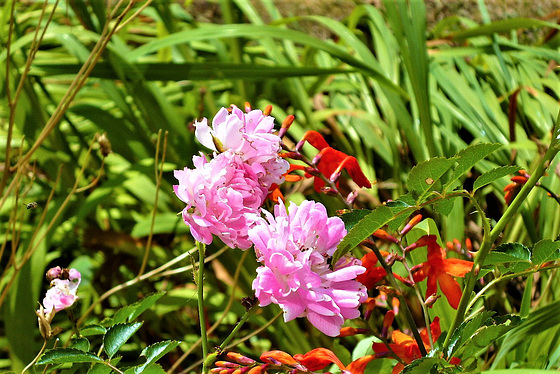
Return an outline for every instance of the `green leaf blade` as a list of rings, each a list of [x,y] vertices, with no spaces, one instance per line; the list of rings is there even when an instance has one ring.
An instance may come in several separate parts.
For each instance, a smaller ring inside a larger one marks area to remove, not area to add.
[[[369,237],[372,233],[386,224],[393,218],[392,210],[386,206],[382,206],[375,209],[356,224],[354,226],[343,239],[334,253],[332,263],[335,264],[339,259],[364,240]]]
[[[112,358],[118,351],[143,324],[140,322],[135,322],[133,323],[123,323],[117,324],[109,328],[106,333],[104,339],[104,349],[107,354],[109,358]]]
[[[411,193],[416,194],[418,197],[417,202],[420,202],[427,194],[427,193],[433,189],[437,181],[455,164],[456,160],[455,158],[436,157],[420,163],[413,167],[408,176],[407,187]]]
[[[510,175],[522,169],[517,166],[502,166],[504,167],[499,167],[491,170],[479,176],[475,181],[473,185],[473,192],[493,182],[498,179]]]
[[[42,365],[46,365],[70,363],[89,363],[102,362],[103,360],[91,353],[82,351],[78,349],[72,348],[56,348],[48,350],[42,355],[37,364]]]

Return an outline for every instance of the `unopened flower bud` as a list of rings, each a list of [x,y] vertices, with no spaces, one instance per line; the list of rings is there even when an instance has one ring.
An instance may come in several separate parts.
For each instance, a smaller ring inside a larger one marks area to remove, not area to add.
[[[105,133],[104,133],[98,137],[97,141],[100,146],[101,153],[103,157],[107,157],[111,152],[112,154],[112,149],[111,144]]]
[[[399,240],[395,238],[382,229],[377,229],[372,235],[377,238],[398,244],[399,242]]]
[[[251,111],[252,111],[252,107],[250,103],[249,102],[245,102],[244,105],[245,112],[248,113]]]
[[[337,193],[333,188],[327,187],[322,187],[321,190],[321,192],[326,194],[327,195],[332,196],[336,196],[337,194]]]
[[[68,274],[68,279],[73,282],[81,279],[81,275],[79,271],[75,269],[71,268],[73,269],[69,269]]]
[[[240,364],[227,361],[216,361],[215,364],[215,366],[225,368],[237,368],[241,366]]]
[[[295,118],[293,115],[290,115],[286,117],[282,123],[281,128],[279,131],[278,136],[281,138],[286,134],[293,122],[294,122]],[[304,144],[300,145],[303,146],[303,145]]]
[[[323,154],[322,153],[318,153],[312,160],[312,163],[315,165],[317,165],[320,161],[322,157]]]
[[[320,177],[322,175],[320,171],[318,169],[311,167],[306,167],[305,166],[304,171],[312,176],[316,177]]]
[[[338,180],[341,175],[341,172],[334,172],[334,174],[333,172],[329,178],[330,181],[334,183]]]
[[[222,368],[218,367],[214,368],[213,368],[209,371],[212,373],[219,374],[221,370],[223,370]]]
[[[385,339],[387,337],[389,328],[390,328],[393,322],[395,317],[395,313],[391,310],[389,310],[385,315],[383,321],[381,333],[381,337]]]
[[[351,191],[347,196],[346,200],[349,204],[353,204],[355,200],[358,195],[358,191],[356,189],[355,191]]]
[[[296,145],[295,149],[298,153],[299,152],[305,143],[305,140],[303,139],[299,141]]]
[[[242,355],[236,352],[227,352],[226,355],[227,358],[236,362],[242,365],[252,365],[252,364],[256,363],[256,361],[252,359]]]
[[[62,269],[59,265],[48,270],[46,274],[46,278],[49,283],[53,281],[52,280],[60,278],[62,275]]]
[[[299,160],[303,159],[303,155],[301,153],[297,152],[289,151],[290,152],[285,152],[278,154],[283,158],[289,158],[295,160]]]
[[[271,105],[267,105],[264,110],[263,113],[264,116],[269,116],[271,113],[273,109],[273,106]]]
[[[266,373],[266,371],[270,366],[270,364],[262,364],[264,365],[257,366],[252,368],[248,373],[249,374],[261,374]]]
[[[441,296],[442,295],[436,295],[435,293],[431,295],[426,299],[425,304],[427,307],[431,308],[434,304]]]
[[[522,176],[515,176],[511,178],[511,181],[518,184],[524,184],[526,183],[528,179],[526,177]]]
[[[401,236],[402,234],[403,236],[407,233],[422,220],[422,215],[418,214],[419,215],[414,216],[405,226],[401,232]]]

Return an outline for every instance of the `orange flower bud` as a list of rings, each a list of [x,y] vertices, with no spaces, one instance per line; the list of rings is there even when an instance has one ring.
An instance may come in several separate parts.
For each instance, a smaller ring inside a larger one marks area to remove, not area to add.
[[[407,233],[423,219],[421,218],[423,218],[421,214],[417,214],[419,215],[414,216],[405,226],[401,232],[401,233],[399,234],[404,235]]]
[[[372,235],[377,238],[395,243],[399,243],[399,240],[395,238],[382,229],[377,229]]]
[[[263,353],[259,358],[263,361],[268,362],[274,365],[284,364],[289,366],[293,366],[298,363],[292,356],[285,352],[278,350],[270,351]]]
[[[236,362],[242,365],[252,365],[252,364],[256,363],[256,361],[252,359],[242,355],[236,352],[227,352],[226,355],[227,358]]]
[[[272,105],[267,105],[264,110],[263,113],[264,116],[269,116],[271,113],[273,108]]]
[[[245,112],[248,113],[252,110],[252,107],[250,103],[249,102],[245,102],[244,105]]]

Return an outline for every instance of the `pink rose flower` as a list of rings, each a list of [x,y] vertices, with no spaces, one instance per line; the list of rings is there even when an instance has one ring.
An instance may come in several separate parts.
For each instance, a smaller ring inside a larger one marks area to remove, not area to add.
[[[192,158],[196,169],[176,170],[174,174],[180,183],[174,186],[174,190],[177,197],[187,204],[182,213],[184,221],[191,228],[191,233],[196,240],[205,244],[211,244],[214,235],[218,236],[225,244],[233,248],[247,249],[252,245],[247,236],[248,228],[253,218],[258,216],[258,212],[266,197],[268,192],[267,188],[260,183],[252,166],[244,162],[239,155],[231,151],[227,151],[216,155],[210,162],[203,156],[196,156]]]
[[[253,283],[253,287],[262,307],[272,303],[278,304],[284,312],[284,320],[288,321],[298,317],[305,317],[322,332],[330,336],[338,336],[343,321],[360,316],[358,306],[367,299],[367,289],[354,279],[365,271],[359,260],[344,257],[330,270],[328,261],[346,233],[342,220],[336,217],[329,218],[323,204],[305,200],[299,207],[292,202],[287,212],[282,202],[275,207],[275,217],[264,211],[266,218],[258,218],[247,234],[254,244],[258,259],[264,265],[257,269],[257,276]]]
[[[194,123],[196,128],[195,136],[204,146],[217,152],[232,151],[239,155],[243,161],[249,163],[257,174],[261,183],[268,188],[273,184],[280,184],[284,179],[283,174],[287,172],[290,163],[278,156],[281,149],[281,139],[273,133],[274,117],[266,116],[259,110],[253,110],[247,113],[232,105],[231,110],[221,108],[212,121],[212,127],[209,126],[206,118]]]
[[[81,280],[81,274],[75,269],[69,269],[68,275],[67,279],[56,278],[51,280],[51,288],[46,292],[46,296],[43,300],[43,309],[49,313],[53,311],[57,312],[70,307],[75,303],[78,298],[76,294]]]

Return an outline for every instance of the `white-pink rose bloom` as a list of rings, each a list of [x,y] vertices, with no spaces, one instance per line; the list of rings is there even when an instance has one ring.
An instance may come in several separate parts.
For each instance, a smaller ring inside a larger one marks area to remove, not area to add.
[[[253,287],[262,307],[272,303],[278,304],[284,312],[284,320],[288,321],[298,317],[306,317],[317,329],[330,336],[337,336],[345,320],[360,317],[358,306],[367,299],[367,289],[354,278],[366,271],[358,259],[344,257],[330,270],[328,261],[346,233],[342,220],[337,217],[328,217],[325,207],[321,204],[305,200],[299,207],[291,202],[288,212],[282,202],[275,207],[274,216],[268,212],[264,212],[266,219],[258,218],[247,234],[254,244],[258,259],[264,265],[256,270],[258,274],[253,283]]]
[[[274,117],[264,115],[261,110],[255,110],[245,113],[233,104],[230,110],[222,107],[212,120],[212,128],[208,124],[208,120],[205,118],[195,124],[196,129],[195,133],[196,137],[204,146],[217,152],[231,150],[240,156],[243,161],[251,165],[258,176],[260,182],[268,188],[273,184],[281,184],[284,180],[283,174],[289,169],[289,163],[278,156],[281,149],[281,139],[273,133],[274,128]]]
[[[252,245],[247,236],[248,228],[252,221],[259,213],[259,209],[263,203],[268,193],[268,189],[259,182],[257,174],[252,166],[242,160],[241,156],[231,151],[216,154],[210,162],[203,156],[193,156],[194,169],[175,170],[174,174],[180,184],[174,186],[174,190],[177,197],[187,204],[182,213],[185,223],[190,226],[191,233],[196,240],[205,244],[211,244],[214,235],[218,236],[225,244],[233,248],[247,249]]]
[[[49,313],[53,311],[57,312],[64,309],[68,308],[74,304],[78,298],[77,293],[78,287],[81,281],[81,274],[75,269],[69,269],[68,275],[68,279],[64,279],[56,278],[51,281],[51,287],[47,292],[42,304],[45,311]]]

